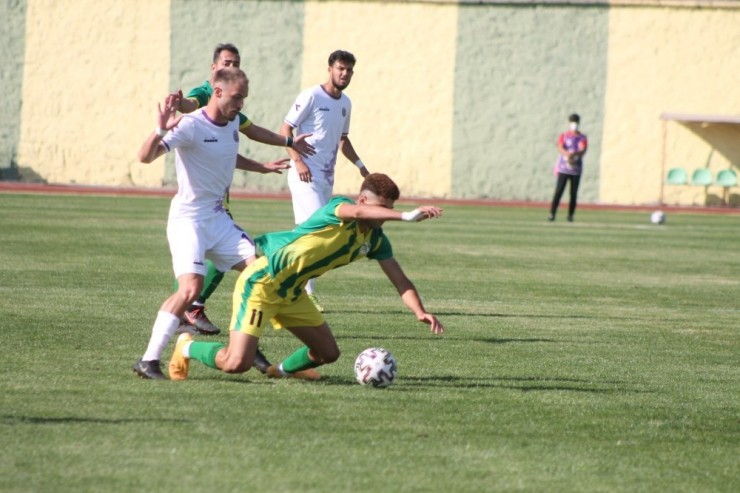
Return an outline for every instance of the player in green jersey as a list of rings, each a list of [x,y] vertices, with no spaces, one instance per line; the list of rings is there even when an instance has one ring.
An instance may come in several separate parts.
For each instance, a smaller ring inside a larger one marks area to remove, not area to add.
[[[408,212],[395,211],[393,207],[400,194],[397,185],[385,174],[373,173],[364,180],[356,203],[345,197],[335,197],[292,231],[266,234],[257,238],[255,243],[265,254],[246,268],[238,278],[234,293],[229,343],[226,347],[220,343],[194,341],[191,334],[183,334],[179,337],[169,365],[170,379],[183,380],[187,378],[190,360],[194,359],[212,368],[228,373],[242,373],[252,366],[265,323],[271,322],[275,329],[285,328],[306,344],[278,365],[269,367],[268,375],[278,378],[287,377],[317,379],[320,375],[313,368],[336,361],[341,356],[336,341],[323,316],[306,295],[305,286],[308,280],[362,258],[375,259],[397,290],[403,301],[420,322],[428,324],[432,333],[441,334],[445,329],[436,316],[427,312],[415,287],[394,258],[390,242],[381,229],[385,220],[420,221],[441,216],[442,210],[433,206],[423,206]]]
[[[221,330],[209,320],[205,313],[205,304],[207,300],[216,289],[224,277],[224,273],[218,271],[209,259],[206,264],[207,270],[203,290],[198,298],[186,311],[183,318],[183,324],[195,327],[196,331],[205,335],[217,335]],[[313,147],[305,140],[310,134],[287,138],[255,124],[244,114],[239,112],[239,131],[250,139],[265,144],[291,148],[302,155],[311,155],[315,152]],[[213,92],[213,88],[210,80],[188,92],[187,97],[183,98],[181,93],[177,93],[180,101],[178,109],[182,113],[189,113],[206,106]],[[231,43],[217,45],[214,51],[211,69],[213,74],[220,69],[230,67],[240,68],[240,57],[238,49]],[[227,192],[224,208],[230,215],[229,206],[229,197]],[[258,366],[263,371],[267,367],[263,364]],[[180,331],[188,329],[182,326]]]

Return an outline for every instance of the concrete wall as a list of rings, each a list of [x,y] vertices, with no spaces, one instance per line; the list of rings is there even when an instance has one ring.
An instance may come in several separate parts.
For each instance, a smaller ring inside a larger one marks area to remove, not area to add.
[[[352,51],[358,60],[352,84],[347,91],[353,102],[353,116],[350,134],[353,144],[363,160],[373,170],[387,173],[396,180],[404,195],[449,196],[451,191],[452,126],[455,62],[455,40],[457,29],[457,5],[428,5],[407,3],[340,2],[307,2],[302,86],[306,87],[327,80],[327,54],[339,47]],[[347,192],[356,193],[362,180],[357,169],[343,159],[339,166],[336,189]]]
[[[155,104],[160,95],[166,94],[169,85],[167,68],[170,64],[169,2],[144,0],[59,2],[54,0],[29,0],[27,4],[23,74],[22,103],[17,158],[20,168],[27,168],[48,182],[86,184],[159,186],[162,181],[162,165],[143,166],[136,161],[136,153],[144,139],[155,125]]]
[[[7,1],[0,3],[0,47],[0,77],[0,105],[3,109],[0,121],[0,179],[18,179],[17,160],[17,151],[20,132],[20,114],[22,97],[21,93],[23,85],[23,69],[25,45],[25,28],[26,4],[22,1],[11,2]]]
[[[304,19],[305,4],[301,2],[270,2],[203,0],[193,1],[173,0],[171,11],[171,27],[172,51],[169,65],[171,89],[181,88],[185,92],[209,79],[214,47],[219,43],[232,42],[240,51],[242,68],[250,79],[249,95],[243,112],[255,123],[276,132],[295,97],[301,89]],[[234,186],[271,191],[286,189],[285,176],[275,174],[265,175],[236,171]],[[242,136],[240,150],[246,156],[262,161],[279,159],[287,156],[283,148],[256,143]],[[167,181],[174,182],[173,165],[167,169]],[[164,94],[153,92],[151,97],[160,98]],[[317,65],[325,65],[325,61],[316,60]]]
[[[662,124],[658,117],[664,112],[731,115],[740,117],[740,9],[697,9],[617,8],[610,10],[607,91],[601,161],[600,200],[607,203],[637,204],[657,202],[661,183]],[[690,170],[704,166],[713,146],[699,136],[685,134],[674,124],[669,124],[666,160],[668,167],[683,166]],[[729,160],[736,171],[740,171],[740,154],[729,155],[717,152],[712,164],[714,175],[720,166],[728,167]],[[681,203],[701,203],[705,201],[704,190],[696,188],[682,195]],[[736,126],[735,140],[740,136],[740,126]]]
[[[557,157],[556,143],[560,133],[567,130],[569,114],[576,112],[581,115],[582,131],[588,135],[590,147],[584,161],[584,172],[579,199],[591,202],[599,200],[598,190],[606,79],[608,9],[533,5],[529,6],[465,6],[461,8],[455,79],[453,184],[452,195],[462,197],[488,197],[525,200],[545,200],[551,197],[554,185],[552,170]]]
[[[156,187],[174,183],[172,158],[146,166],[136,162],[136,151],[153,126],[156,104],[168,91],[196,86],[208,78],[213,46],[228,41],[240,47],[243,67],[252,81],[245,111],[255,123],[276,131],[299,90],[326,80],[326,56],[336,48],[351,50],[358,58],[355,77],[347,92],[354,106],[351,136],[357,150],[371,170],[387,172],[396,179],[405,195],[528,200],[548,200],[552,192],[555,143],[569,113],[579,112],[590,143],[580,195],[581,201],[640,205],[659,201],[664,166],[683,165],[692,169],[708,161],[712,170],[740,166],[735,127],[707,135],[690,126],[669,123],[664,153],[661,112],[740,114],[740,5],[719,1],[701,9],[696,2],[652,2],[652,7],[626,1],[596,2],[582,5],[559,2],[438,2],[190,0],[78,0],[71,2],[22,0],[0,3],[1,104],[7,111],[0,128],[0,177],[12,177],[16,162],[22,178],[62,183]],[[233,186],[266,191],[286,190],[285,177],[237,172]],[[342,159],[338,165],[336,192],[354,193],[361,180],[355,168]],[[284,156],[284,150],[243,140],[242,152],[261,161]],[[702,189],[665,190],[670,203],[703,203],[710,200]]]

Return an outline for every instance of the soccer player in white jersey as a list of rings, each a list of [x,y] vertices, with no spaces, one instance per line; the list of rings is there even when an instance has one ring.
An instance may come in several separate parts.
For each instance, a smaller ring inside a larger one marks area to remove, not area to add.
[[[211,322],[206,314],[206,302],[218,287],[225,274],[216,270],[212,262],[207,260],[204,288],[197,300],[184,312],[183,325],[179,330],[189,330],[189,326],[194,327],[197,332],[207,335],[217,335],[221,330]],[[313,148],[304,140],[309,135],[297,135],[294,140],[278,134],[256,124],[242,111],[238,116],[240,123],[239,129],[242,134],[253,141],[271,145],[292,147],[301,154],[313,154]],[[213,91],[210,79],[199,86],[191,89],[184,98],[180,90],[177,94],[180,98],[179,112],[184,113],[191,113],[207,105]],[[240,68],[241,59],[238,48],[230,43],[217,44],[213,53],[213,61],[210,72],[211,76],[219,69],[231,67]],[[269,367],[269,363],[260,352],[258,359],[260,363],[256,366],[262,371]],[[229,212],[229,197],[227,193],[224,206]]]
[[[277,172],[288,167],[286,159],[263,164],[238,155],[239,133],[239,113],[248,94],[248,78],[239,68],[223,68],[213,75],[213,94],[205,108],[187,115],[175,116],[180,102],[178,94],[169,94],[165,100],[164,107],[158,105],[157,128],[144,142],[138,156],[141,163],[150,163],[167,152],[175,149],[178,190],[171,202],[167,227],[167,234],[175,275],[178,280],[178,289],[160,307],[146,352],[132,368],[140,377],[152,379],[165,379],[160,367],[161,354],[178,327],[183,313],[198,296],[203,287],[206,256],[221,271],[242,270],[256,257],[253,240],[234,223],[223,207],[224,199],[232,181],[235,168],[264,173]]]
[[[368,176],[369,172],[357,154],[349,138],[351,111],[351,101],[343,92],[349,84],[353,76],[356,60],[353,54],[346,51],[338,50],[330,54],[328,61],[328,82],[310,88],[299,94],[285,118],[279,133],[287,137],[292,137],[294,129],[299,134],[313,134],[305,140],[314,146],[315,154],[302,156],[289,147],[287,151],[291,158],[291,167],[288,173],[288,184],[291,192],[295,223],[300,224],[310,217],[316,210],[327,204],[333,193],[334,175],[338,151],[358,167],[362,177]],[[324,311],[314,291],[314,283],[312,279],[306,286],[306,293],[320,312]]]

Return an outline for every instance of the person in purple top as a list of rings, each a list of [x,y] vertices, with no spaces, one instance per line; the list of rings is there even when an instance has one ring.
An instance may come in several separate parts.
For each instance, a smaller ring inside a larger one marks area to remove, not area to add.
[[[557,144],[559,155],[555,167],[555,172],[557,179],[555,191],[550,208],[549,221],[554,221],[558,207],[568,181],[570,181],[570,198],[567,221],[572,222],[576,207],[578,190],[583,164],[583,156],[586,152],[588,147],[587,136],[579,131],[580,116],[574,113],[569,116],[569,130],[560,135]]]

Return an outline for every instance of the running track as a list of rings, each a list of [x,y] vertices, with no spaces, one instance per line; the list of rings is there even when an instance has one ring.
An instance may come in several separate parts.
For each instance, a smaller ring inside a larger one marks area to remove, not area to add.
[[[173,188],[147,188],[111,187],[76,185],[56,185],[8,181],[0,181],[0,193],[31,194],[53,194],[133,196],[171,197],[177,191]],[[656,205],[643,205],[637,206],[579,203],[578,209],[598,210],[652,211],[658,209],[665,211],[728,215],[740,215],[740,207],[715,207]],[[517,201],[504,201],[492,199],[433,199],[407,198],[400,201],[406,203],[443,204],[487,206],[494,207],[519,207],[549,209],[549,203],[543,202]],[[289,200],[289,193],[270,193],[248,192],[233,190],[229,193],[231,198],[252,199],[266,199]]]

